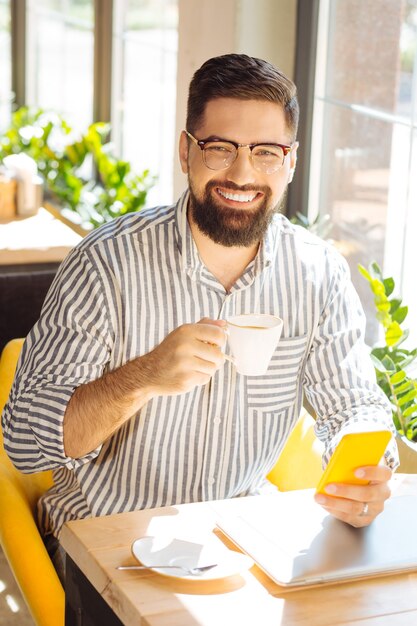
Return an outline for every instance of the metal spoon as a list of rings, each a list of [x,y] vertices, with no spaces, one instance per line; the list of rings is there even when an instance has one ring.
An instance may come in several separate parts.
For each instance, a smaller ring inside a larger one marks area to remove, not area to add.
[[[122,570],[135,570],[158,569],[178,569],[183,571],[189,575],[198,575],[210,570],[217,566],[219,564],[209,564],[211,565],[200,566],[189,568],[184,566],[178,565],[153,565],[149,566],[141,565],[123,566],[119,566],[115,569]]]

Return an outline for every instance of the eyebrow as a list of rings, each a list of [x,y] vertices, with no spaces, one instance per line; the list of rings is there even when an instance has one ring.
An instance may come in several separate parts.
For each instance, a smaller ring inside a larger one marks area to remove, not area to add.
[[[239,144],[240,142],[235,141],[234,139],[230,139],[226,138],[216,135],[211,135],[202,139],[198,139],[198,141],[221,141],[231,143],[235,143]],[[289,145],[285,143],[272,141],[268,140],[269,141],[258,141],[248,143],[243,145],[274,145],[278,146],[283,145]]]

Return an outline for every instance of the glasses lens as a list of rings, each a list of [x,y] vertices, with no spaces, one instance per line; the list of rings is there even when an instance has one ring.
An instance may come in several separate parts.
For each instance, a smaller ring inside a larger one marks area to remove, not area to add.
[[[252,159],[253,165],[257,170],[268,174],[276,171],[282,167],[284,162],[285,156],[283,149],[279,146],[259,145],[252,149]]]
[[[226,142],[209,142],[204,145],[203,154],[204,163],[209,168],[215,170],[226,169],[233,163],[236,157],[237,150],[233,144]]]

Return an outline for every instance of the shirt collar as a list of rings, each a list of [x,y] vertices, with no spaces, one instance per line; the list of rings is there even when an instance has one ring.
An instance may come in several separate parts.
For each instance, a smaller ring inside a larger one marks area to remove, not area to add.
[[[188,221],[187,214],[188,205],[190,194],[188,188],[178,200],[176,207],[175,219],[177,243],[181,258],[181,265],[183,270],[191,277],[195,279],[200,278],[203,274],[207,273],[207,269],[202,262],[199,255],[197,247],[194,241]],[[276,252],[276,243],[279,230],[279,222],[274,218],[269,226],[255,258],[249,265],[244,274],[246,285],[252,283],[256,276],[265,270],[271,265]]]
[[[175,217],[176,223],[177,241],[178,249],[180,253],[182,269],[189,275],[194,274],[201,269],[203,265],[199,256],[196,244],[195,244],[188,221],[187,214],[188,204],[190,195],[188,190],[186,190],[179,199],[176,206],[176,212]]]

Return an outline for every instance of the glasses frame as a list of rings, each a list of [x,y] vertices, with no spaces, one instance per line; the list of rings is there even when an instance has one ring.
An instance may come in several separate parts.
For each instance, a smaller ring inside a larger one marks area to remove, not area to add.
[[[219,171],[227,169],[233,165],[237,158],[239,148],[249,148],[250,152],[252,166],[259,171],[254,165],[252,159],[252,153],[253,149],[259,146],[265,146],[278,147],[282,149],[284,154],[284,158],[282,164],[276,169],[271,172],[271,174],[280,170],[283,166],[287,155],[293,148],[294,144],[289,145],[269,142],[261,142],[249,144],[242,144],[228,139],[216,138],[199,140],[192,135],[189,131],[185,130],[186,135],[190,138],[193,143],[201,149],[203,161],[207,168],[213,171]],[[228,165],[222,168],[214,169],[208,166],[205,161],[204,154],[204,148],[207,143],[216,143],[214,142],[228,143],[234,146],[236,150],[234,160]]]

